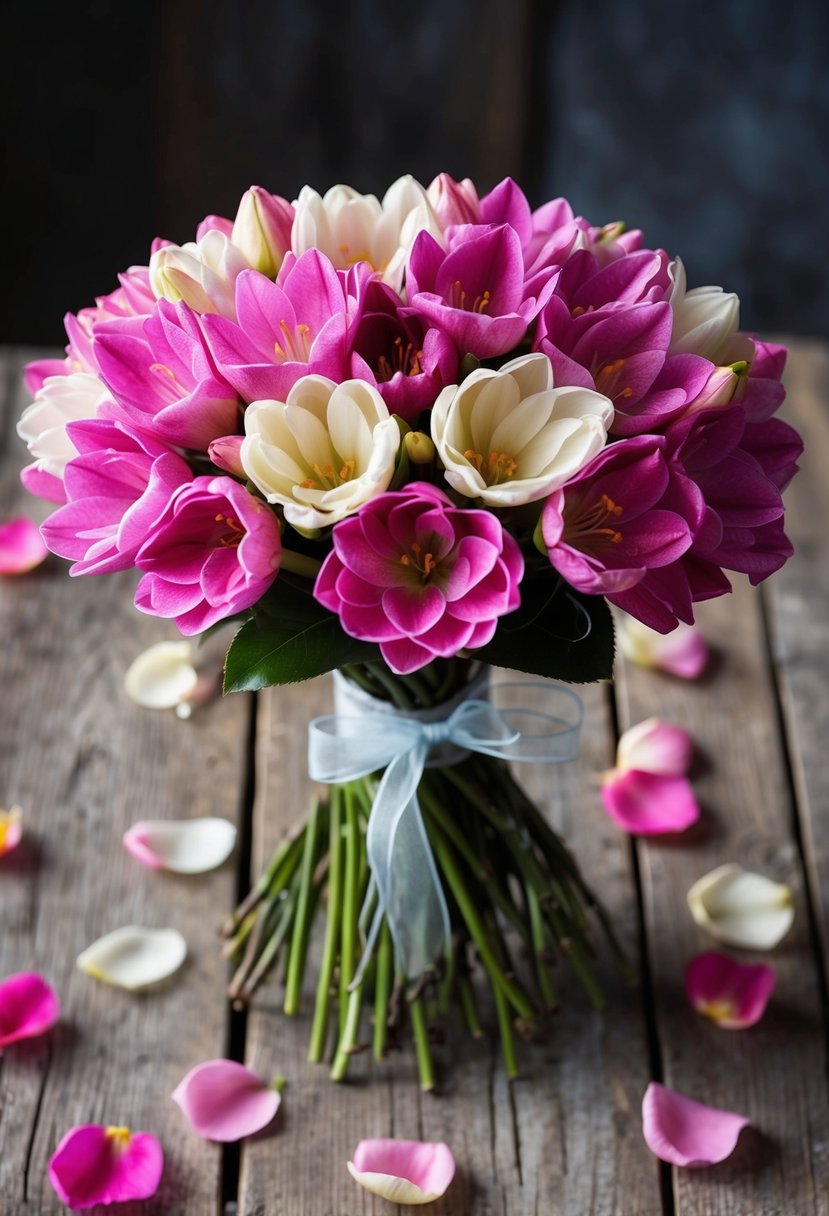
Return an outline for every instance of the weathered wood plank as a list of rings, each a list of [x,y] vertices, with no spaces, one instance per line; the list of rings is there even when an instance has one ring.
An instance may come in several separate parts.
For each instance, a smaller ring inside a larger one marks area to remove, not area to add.
[[[755,1127],[744,1135],[733,1157],[715,1169],[674,1171],[674,1192],[678,1216],[777,1216],[782,1212],[824,1216],[829,1210],[829,1159],[826,1152],[829,1112],[825,1080],[826,1055],[814,950],[804,901],[801,863],[792,829],[792,811],[758,596],[740,580],[733,596],[701,606],[699,622],[719,652],[719,664],[708,679],[689,685],[624,665],[618,682],[623,727],[654,714],[687,727],[698,745],[701,760],[694,784],[705,815],[698,829],[674,841],[639,842],[648,944],[665,1083],[706,1103],[747,1114]],[[795,893],[798,912],[794,929],[773,955],[779,985],[765,1019],[753,1029],[729,1034],[691,1011],[682,993],[682,967],[693,954],[716,945],[692,922],[684,895],[693,881],[719,864],[732,861],[790,883]]]
[[[455,1149],[459,1173],[446,1197],[432,1208],[437,1216],[474,1216],[632,1212],[645,1216],[661,1214],[657,1170],[638,1133],[638,1106],[649,1076],[638,994],[626,989],[609,958],[603,960],[600,973],[608,992],[608,1013],[594,1013],[571,975],[559,977],[565,1008],[555,1021],[550,1043],[522,1051],[526,1074],[509,1092],[496,1039],[474,1045],[451,1029],[446,1046],[435,1053],[444,1083],[440,1095],[420,1095],[411,1050],[394,1054],[382,1065],[373,1065],[367,1053],[357,1059],[348,1085],[333,1086],[324,1067],[305,1063],[309,1016],[290,1021],[279,1010],[280,987],[272,980],[248,1017],[248,1059],[264,1075],[283,1072],[288,1078],[279,1146],[263,1139],[243,1146],[239,1216],[264,1216],[274,1210],[286,1216],[354,1216],[358,1213],[392,1213],[395,1209],[358,1191],[344,1167],[359,1138],[384,1135],[445,1140]],[[571,841],[587,873],[608,904],[635,963],[636,903],[624,841],[604,816],[595,793],[595,773],[609,764],[612,748],[604,689],[584,689],[588,709],[582,760],[557,771],[537,770],[520,774]],[[297,689],[272,690],[264,699],[254,820],[255,865],[259,866],[308,799],[311,788],[303,772],[307,718],[330,707],[327,680]]]
[[[0,976],[24,969],[40,969],[58,989],[63,1003],[62,1021],[50,1036],[6,1052],[0,1063],[0,1204],[5,1216],[65,1212],[46,1178],[46,1163],[62,1134],[76,1123],[97,1121],[156,1132],[164,1145],[168,1164],[156,1200],[124,1207],[125,1216],[208,1215],[220,1212],[221,1151],[194,1137],[169,1095],[190,1066],[225,1052],[227,1026],[224,975],[214,932],[235,895],[234,863],[204,878],[187,879],[150,872],[128,857],[121,847],[122,832],[139,818],[220,815],[236,820],[240,808],[249,704],[244,697],[208,707],[187,722],[136,708],[122,690],[123,673],[134,656],[153,641],[175,636],[173,625],[141,616],[131,604],[131,576],[70,580],[62,561],[51,559],[39,572],[0,584],[0,628],[5,641],[0,666],[4,702],[0,802],[19,802],[26,816],[26,842],[0,863]],[[76,955],[102,933],[127,923],[177,927],[188,940],[190,955],[182,973],[161,990],[136,997],[101,985],[75,969]],[[24,451],[7,424],[1,510],[35,510],[16,482]],[[13,359],[3,364],[16,415],[24,400],[17,386],[21,363]]]
[[[829,518],[829,483],[825,474],[829,452],[829,348],[825,343],[800,341],[793,344],[786,375],[788,394],[785,416],[802,432],[806,446],[799,474],[787,493],[787,530],[795,546],[795,555],[764,591],[771,622],[773,653],[779,676],[810,888],[821,938],[825,972],[829,967],[829,815],[829,768],[825,761],[829,691],[829,542],[826,523]]]

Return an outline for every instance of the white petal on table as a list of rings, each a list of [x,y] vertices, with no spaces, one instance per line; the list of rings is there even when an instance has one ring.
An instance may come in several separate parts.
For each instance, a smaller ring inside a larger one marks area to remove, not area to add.
[[[123,836],[123,847],[137,860],[150,868],[166,870],[182,874],[200,874],[221,866],[233,852],[237,833],[234,825],[224,818],[200,818],[188,820],[151,820],[135,823]]]
[[[719,867],[698,880],[688,891],[687,900],[694,920],[717,940],[747,949],[769,950],[778,944],[790,929],[795,918],[791,888],[759,874],[746,871],[737,864],[731,863]]]
[[[175,708],[192,694],[198,683],[198,675],[193,665],[193,656],[190,642],[159,642],[140,654],[131,665],[126,673],[124,681],[126,691],[132,700],[143,707],[157,709]]]
[[[158,984],[179,970],[187,956],[187,945],[182,935],[175,929],[151,929],[140,926],[125,926],[107,934],[92,944],[78,956],[77,966],[91,976],[105,983],[131,991],[138,991]]]

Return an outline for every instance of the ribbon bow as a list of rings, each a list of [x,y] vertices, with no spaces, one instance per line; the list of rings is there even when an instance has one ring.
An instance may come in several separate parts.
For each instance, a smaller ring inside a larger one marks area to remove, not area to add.
[[[336,714],[315,718],[309,725],[309,772],[312,779],[330,784],[349,782],[385,768],[375,796],[367,827],[366,846],[372,881],[363,909],[364,916],[376,890],[379,899],[358,976],[366,963],[384,914],[390,926],[398,968],[409,976],[419,976],[451,942],[449,914],[417,798],[417,789],[431,752],[449,745],[460,750],[453,762],[471,751],[517,762],[560,763],[577,758],[582,701],[568,689],[553,685],[524,682],[498,685],[493,691],[500,706],[476,698],[463,701],[442,721],[426,722],[394,712],[383,702],[383,711],[354,715]],[[501,705],[512,697],[540,690],[550,712]]]

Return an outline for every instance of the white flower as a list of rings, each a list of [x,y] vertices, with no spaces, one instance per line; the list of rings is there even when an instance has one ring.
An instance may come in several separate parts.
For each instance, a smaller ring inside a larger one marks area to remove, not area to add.
[[[432,435],[445,469],[446,479],[455,490],[468,497],[480,499],[490,506],[512,506],[542,499],[567,482],[604,447],[614,412],[612,401],[596,392],[577,387],[553,388],[552,364],[544,354],[530,354],[508,362],[498,371],[478,368],[459,386],[449,386],[440,393],[431,414]]]
[[[335,185],[322,197],[310,187],[304,186],[295,202],[295,213],[290,246],[297,257],[311,248],[318,248],[339,269],[346,269],[360,261],[368,261],[386,283],[399,291],[409,252],[420,230],[427,230],[443,245],[443,239],[440,227],[424,188],[408,174],[394,182],[385,195],[381,204],[374,195],[363,195],[347,185]]]
[[[251,267],[243,252],[233,244],[226,234],[217,229],[211,229],[204,234],[198,242],[188,242],[181,246],[169,245],[157,250],[150,258],[150,285],[157,298],[165,298],[174,302],[183,301],[200,314],[217,313],[235,320],[235,280],[242,271]]]
[[[17,426],[17,432],[25,442],[39,469],[62,479],[66,464],[78,454],[66,431],[66,423],[95,418],[100,403],[108,398],[107,390],[96,375],[86,372],[78,372],[65,376],[50,376],[45,379],[34,400],[23,412]]]
[[[348,380],[339,385],[323,376],[307,375],[296,382],[285,403],[269,400],[252,402],[245,411],[246,436],[241,449],[241,462],[245,472],[266,498],[268,502],[283,504],[287,521],[300,529],[313,530],[332,524],[357,510],[362,504],[387,489],[393,475],[400,442],[400,432],[378,391],[363,380]]]
[[[692,353],[705,357],[715,363],[726,363],[725,355],[731,337],[739,328],[739,297],[734,293],[728,293],[718,286],[704,286],[687,291],[685,268],[678,257],[672,265],[674,284],[670,299],[673,312],[673,329],[669,354]]]

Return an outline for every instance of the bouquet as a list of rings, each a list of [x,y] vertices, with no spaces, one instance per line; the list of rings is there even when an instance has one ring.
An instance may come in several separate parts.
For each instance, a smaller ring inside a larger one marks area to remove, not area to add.
[[[602,998],[590,966],[595,924],[613,934],[566,847],[516,781],[510,761],[562,762],[576,754],[581,704],[568,689],[523,683],[486,692],[490,664],[575,683],[610,677],[613,657],[611,605],[662,634],[693,621],[693,604],[729,591],[728,569],[760,582],[788,559],[781,493],[795,471],[801,440],[775,413],[783,400],[784,349],[739,332],[739,299],[717,287],[687,288],[684,265],[617,223],[595,227],[558,198],[534,210],[510,178],[486,194],[443,173],[426,189],[406,176],[379,200],[339,185],[322,196],[306,186],[293,204],[256,186],[245,192],[234,220],[210,214],[187,245],[155,240],[147,266],[129,268],[115,290],[66,320],[67,358],[30,364],[26,378],[34,397],[18,424],[33,459],[22,475],[27,488],[58,505],[41,530],[50,550],[71,560],[74,576],[137,568],[136,606],[194,636],[234,622],[225,665],[225,690],[259,689],[336,671],[337,712],[310,724],[310,775],[326,786],[224,929],[234,999],[244,1001],[278,962],[284,964],[286,1013],[299,1011],[313,920],[326,914],[309,1054],[318,1061],[332,1049],[331,1076],[343,1078],[370,1003],[376,1056],[407,1021],[412,1029],[424,1088],[433,1085],[429,1027],[454,1004],[477,1036],[479,976],[490,986],[509,1076],[517,1072],[516,1035],[530,1038],[557,1001],[550,966],[563,959],[597,1004]]]

